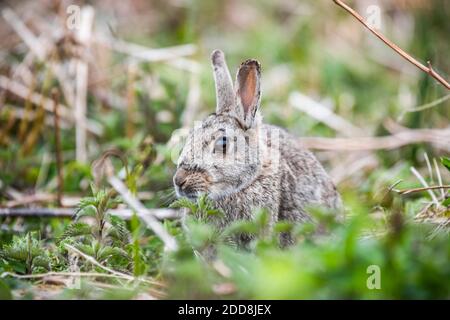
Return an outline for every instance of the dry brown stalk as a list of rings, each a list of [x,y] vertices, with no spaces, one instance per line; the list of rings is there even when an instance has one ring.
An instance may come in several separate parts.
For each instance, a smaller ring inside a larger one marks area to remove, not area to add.
[[[15,115],[14,117],[15,111],[13,110],[5,110],[7,111],[3,114],[7,117],[6,123],[7,124],[1,127],[0,128],[0,145],[5,144],[3,145],[7,145],[9,140],[8,134],[14,125],[16,121],[15,120]]]
[[[87,133],[86,132],[87,127],[86,123],[87,101],[88,71],[88,63],[80,58],[77,62],[76,90],[75,103],[76,140],[76,158],[79,163],[87,163],[86,140]],[[94,9],[90,6],[82,7],[81,14],[81,18],[82,24],[79,30],[78,39],[85,49],[88,47],[90,41],[92,28],[94,20]]]
[[[154,49],[133,43],[126,42],[118,39],[102,37],[97,35],[94,39],[97,43],[104,45],[118,52],[129,55],[139,60],[142,60],[150,62],[169,61],[179,59],[183,57],[192,55],[196,52],[197,48],[195,45],[189,44],[181,45],[170,47]]]
[[[35,274],[26,274],[28,275],[17,274],[10,272],[5,272],[0,275],[0,278],[12,277],[22,279],[32,279],[49,277],[53,276],[70,277],[83,277],[106,278],[116,278],[129,280],[129,277],[127,276],[120,275],[108,273],[90,272],[51,272]],[[166,287],[164,283],[149,279],[145,279],[145,282],[162,287]]]
[[[3,106],[5,111],[14,112],[12,116],[20,120],[24,119],[25,117],[27,122],[33,122],[37,117],[37,116],[36,112],[32,110],[28,111],[25,111],[24,108],[14,105],[8,103]],[[54,116],[52,115],[47,115],[45,121],[45,125],[50,127],[54,127]],[[60,118],[60,129],[69,129],[72,127],[67,121]]]
[[[427,61],[427,66],[426,66],[414,58],[387,38],[381,33],[369,25],[360,14],[346,4],[340,0],[333,0],[336,4],[345,10],[358,20],[362,24],[371,32],[402,57],[425,73],[432,77],[445,87],[448,90],[450,90],[450,84],[440,75],[433,69],[430,61]]]
[[[1,88],[25,100],[29,99],[33,104],[37,105],[41,105],[47,111],[53,113],[54,111],[54,105],[52,99],[45,97],[39,93],[35,92],[30,93],[30,89],[18,82],[12,80],[4,76],[0,75],[0,88]],[[69,108],[61,104],[57,107],[59,108],[60,117],[69,122],[73,123],[74,121],[72,112]],[[101,135],[103,129],[101,125],[97,122],[87,119],[87,129],[93,134],[97,135]]]
[[[25,139],[26,133],[29,126],[29,115],[32,111],[33,105],[31,101],[30,97],[35,87],[35,83],[34,79],[33,79],[29,94],[25,102],[24,111],[24,116],[21,120],[19,125],[19,129],[18,138],[21,143],[23,143]]]
[[[121,196],[124,202],[128,204],[146,224],[149,228],[153,230],[156,235],[164,242],[165,246],[165,250],[169,251],[173,251],[177,249],[178,245],[174,237],[168,233],[164,227],[150,212],[131,192],[121,180],[115,176],[113,175],[108,177],[108,181],[111,185]]]
[[[41,217],[68,218],[73,217],[76,210],[75,208],[41,208],[43,207],[27,208],[20,207],[18,208],[0,208],[0,216],[19,217]],[[151,215],[159,220],[170,219],[176,219],[180,217],[180,212],[177,210],[166,208],[154,208],[152,209],[147,209],[141,216]],[[127,209],[111,209],[107,212],[112,215],[120,217],[123,219],[130,219],[133,215],[133,210]],[[44,200],[50,201],[55,199],[54,195],[50,195]]]
[[[363,137],[341,138],[306,137],[300,138],[300,140],[307,148],[321,150],[330,150],[353,151],[370,150],[393,149],[407,145],[417,143],[431,143],[436,147],[450,152],[450,128],[445,129],[406,129],[388,136],[374,137]]]
[[[443,185],[441,186],[433,186],[416,188],[403,190],[397,190],[398,193],[404,195],[412,193],[419,192],[423,191],[440,189],[442,190],[446,189],[450,189],[450,185]]]
[[[52,91],[52,95],[54,102],[54,124],[55,132],[54,130],[55,138],[56,158],[57,180],[57,200],[58,206],[62,206],[62,200],[64,185],[63,168],[63,164],[61,148],[61,142],[59,122],[59,114],[58,110],[59,102],[59,93],[55,87]]]

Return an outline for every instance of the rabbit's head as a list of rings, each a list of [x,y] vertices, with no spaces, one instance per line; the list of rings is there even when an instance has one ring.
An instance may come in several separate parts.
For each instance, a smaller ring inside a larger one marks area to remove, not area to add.
[[[242,63],[237,72],[234,88],[223,53],[216,49],[211,56],[214,75],[217,101],[216,112],[210,115],[196,125],[190,132],[185,145],[178,160],[178,166],[173,181],[178,196],[183,196],[194,199],[205,192],[211,199],[218,199],[236,192],[248,185],[254,180],[262,166],[261,151],[265,144],[261,142],[261,118],[258,111],[260,103],[260,64],[255,60],[247,60]]]

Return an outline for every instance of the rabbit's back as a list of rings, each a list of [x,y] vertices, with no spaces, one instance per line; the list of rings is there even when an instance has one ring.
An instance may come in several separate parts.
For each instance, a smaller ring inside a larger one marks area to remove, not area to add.
[[[333,182],[320,163],[310,151],[303,147],[298,138],[284,130],[275,126],[267,125],[271,131],[276,130],[280,132],[280,145],[279,149],[280,153],[279,169],[280,191],[279,220],[302,221],[310,219],[305,210],[309,206],[321,206],[326,208],[340,210],[342,205],[340,197]]]
[[[220,224],[225,225],[232,221],[243,219],[251,219],[256,208],[267,208],[271,214],[271,224],[281,220],[300,222],[310,220],[305,208],[316,205],[334,209],[340,209],[341,201],[335,186],[322,166],[312,153],[301,145],[298,138],[290,134],[283,129],[272,125],[262,124],[261,131],[271,138],[264,140],[267,148],[272,149],[261,162],[261,167],[259,173],[249,185],[225,197],[216,200],[216,205],[224,211],[225,215]],[[278,143],[274,147],[274,136]]]

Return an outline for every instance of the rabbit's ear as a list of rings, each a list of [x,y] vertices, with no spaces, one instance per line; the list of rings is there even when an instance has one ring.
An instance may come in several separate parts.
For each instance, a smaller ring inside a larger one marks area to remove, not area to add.
[[[261,93],[260,88],[260,65],[258,61],[250,59],[242,63],[237,73],[236,82],[236,86],[237,90],[236,95],[237,104],[236,106],[237,110],[236,110],[239,117],[243,122],[246,128],[250,128],[254,123],[255,117],[260,104],[260,97]]]
[[[214,50],[211,56],[212,64],[214,72],[215,85],[216,91],[216,113],[218,114],[229,111],[233,108],[235,103],[235,99],[233,85],[232,81],[225,59],[224,53],[219,50]]]

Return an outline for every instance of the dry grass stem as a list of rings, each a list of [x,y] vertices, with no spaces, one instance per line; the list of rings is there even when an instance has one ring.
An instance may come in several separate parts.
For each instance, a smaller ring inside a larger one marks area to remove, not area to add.
[[[361,15],[342,1],[340,0],[333,0],[334,2],[348,12],[354,17],[370,31],[387,45],[391,48],[401,56],[415,66],[435,79],[441,84],[448,90],[450,90],[450,84],[440,75],[432,68],[430,61],[427,61],[427,66],[426,66],[418,61],[387,38],[382,34],[368,24]]]

